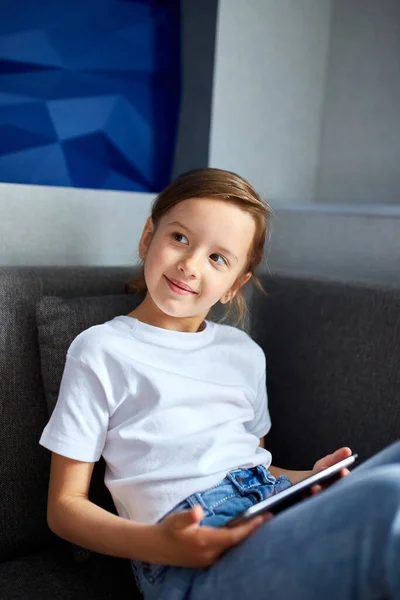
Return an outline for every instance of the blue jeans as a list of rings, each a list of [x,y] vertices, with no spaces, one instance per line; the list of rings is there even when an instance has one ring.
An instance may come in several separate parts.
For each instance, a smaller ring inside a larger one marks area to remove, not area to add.
[[[284,511],[262,526],[240,544],[234,547],[209,568],[185,568],[132,561],[132,568],[145,600],[217,600],[234,597],[256,600],[379,600],[400,599],[400,442],[397,442],[354,469],[351,475],[337,482],[319,495],[313,496]],[[218,485],[200,494],[195,494],[173,509],[174,511],[201,503],[206,512],[202,525],[220,526],[229,518],[272,493],[275,487],[282,490],[290,484],[286,478],[274,479],[265,468],[255,468],[251,470],[234,470]]]

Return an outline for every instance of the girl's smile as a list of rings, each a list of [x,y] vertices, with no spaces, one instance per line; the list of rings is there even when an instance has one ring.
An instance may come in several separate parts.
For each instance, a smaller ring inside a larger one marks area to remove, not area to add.
[[[198,293],[189,286],[181,281],[169,278],[165,275],[164,276],[171,290],[176,293],[182,295],[192,294],[196,294]]]

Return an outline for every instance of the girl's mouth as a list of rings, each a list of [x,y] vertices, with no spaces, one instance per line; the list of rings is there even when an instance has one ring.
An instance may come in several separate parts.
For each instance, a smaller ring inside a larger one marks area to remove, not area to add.
[[[164,276],[171,290],[180,295],[194,294],[198,293],[191,288],[191,287],[184,283],[179,281],[170,279],[165,275]]]

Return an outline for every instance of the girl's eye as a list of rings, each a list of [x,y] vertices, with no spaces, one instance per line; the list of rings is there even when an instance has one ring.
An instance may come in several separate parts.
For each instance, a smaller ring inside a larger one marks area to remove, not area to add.
[[[183,234],[176,232],[172,234],[175,241],[182,243],[186,243],[188,242],[187,238]]]
[[[214,253],[210,255],[210,259],[217,264],[222,265],[228,265],[228,263],[226,259],[221,255],[217,253]]]

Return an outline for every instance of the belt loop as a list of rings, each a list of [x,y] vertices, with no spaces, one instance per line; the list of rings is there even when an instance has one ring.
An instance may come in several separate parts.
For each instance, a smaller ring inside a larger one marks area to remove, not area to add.
[[[206,517],[210,514],[211,514],[209,509],[203,499],[201,495],[201,494],[196,492],[187,498],[186,500],[190,505],[192,507],[197,506],[195,505],[200,504],[204,511]]]
[[[259,464],[256,468],[262,479],[264,484],[275,484],[276,480],[274,476],[273,476],[265,465]]]
[[[240,471],[241,470],[234,470],[236,471],[232,471],[228,472],[226,476],[237,489],[242,493],[244,492],[245,488],[244,482],[243,478],[239,475]]]

